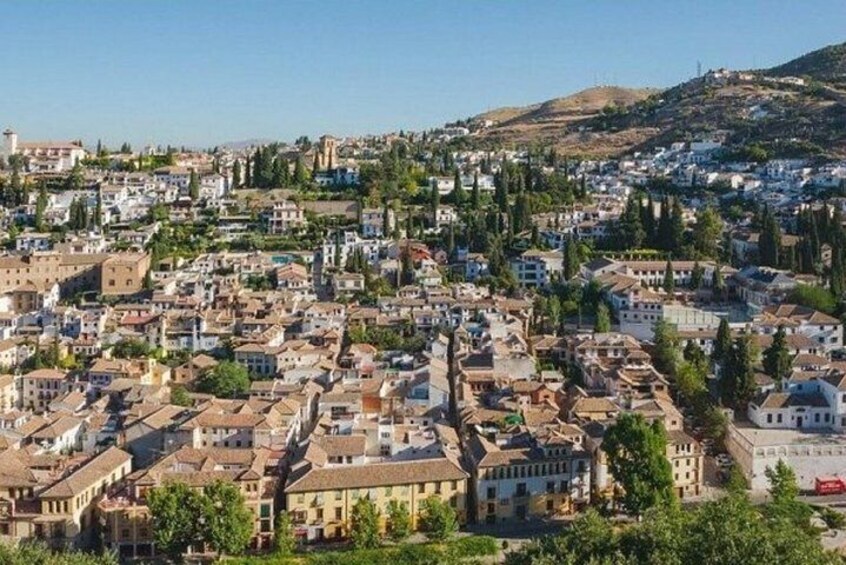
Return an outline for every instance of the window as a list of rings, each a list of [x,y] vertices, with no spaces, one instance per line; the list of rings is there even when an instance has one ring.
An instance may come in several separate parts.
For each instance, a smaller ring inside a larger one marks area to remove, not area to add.
[[[338,490],[336,491],[335,492],[335,500],[337,501],[342,500],[342,491]]]
[[[486,495],[487,500],[494,500],[496,497],[496,491],[495,487],[488,487],[487,490],[487,497]]]
[[[517,485],[516,492],[516,496],[526,496],[527,492],[527,487],[526,483],[518,483]]]
[[[555,483],[551,481],[546,483],[546,489],[547,493],[551,494],[555,492]]]
[[[425,483],[420,483],[422,484],[418,484],[418,493],[420,494],[424,494],[425,492]]]
[[[336,509],[335,507],[335,520],[338,521],[342,520],[342,509],[341,507],[337,507]]]
[[[772,423],[772,414],[767,413],[766,419],[767,423]]]

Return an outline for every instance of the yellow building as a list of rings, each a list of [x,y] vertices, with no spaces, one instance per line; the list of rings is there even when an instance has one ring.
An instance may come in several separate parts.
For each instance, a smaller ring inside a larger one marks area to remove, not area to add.
[[[315,443],[309,443],[300,460],[292,466],[285,489],[286,508],[295,526],[297,535],[308,540],[337,539],[347,536],[353,507],[360,498],[369,498],[381,513],[381,530],[385,532],[388,502],[392,500],[404,502],[411,516],[412,529],[417,530],[418,516],[422,502],[430,497],[437,497],[454,508],[461,524],[467,519],[467,488],[469,475],[452,456],[427,459],[379,462],[360,464],[328,463],[327,453]]]
[[[86,547],[91,544],[96,523],[95,518],[96,504],[109,487],[120,481],[132,471],[132,455],[115,447],[111,447],[105,451],[93,457],[68,474],[39,493],[35,493],[40,512],[31,521],[31,536],[42,540],[54,547],[63,547],[71,545]]]
[[[274,501],[277,485],[276,472],[278,461],[268,449],[209,448],[199,449],[183,447],[144,470],[134,473],[121,490],[103,498],[98,505],[104,547],[114,550],[124,559],[151,557],[155,554],[152,523],[145,497],[149,491],[167,482],[181,482],[197,490],[219,480],[232,482],[240,488],[246,506],[254,515],[253,533],[249,548],[256,550],[271,548],[274,528]]]

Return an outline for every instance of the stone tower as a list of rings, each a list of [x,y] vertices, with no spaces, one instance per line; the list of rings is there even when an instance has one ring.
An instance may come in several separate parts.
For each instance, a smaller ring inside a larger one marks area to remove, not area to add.
[[[320,169],[325,170],[332,168],[337,167],[338,163],[337,152],[337,146],[335,138],[328,135],[323,135],[319,141],[319,161]]]
[[[0,154],[6,158],[17,153],[18,135],[10,129],[8,129],[3,132],[3,145],[1,150],[0,148]]]

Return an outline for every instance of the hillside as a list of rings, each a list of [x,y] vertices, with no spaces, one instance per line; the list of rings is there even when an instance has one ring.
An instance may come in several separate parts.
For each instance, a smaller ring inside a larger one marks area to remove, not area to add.
[[[818,81],[832,83],[846,83],[846,43],[828,46],[811,52],[786,63],[763,71],[764,74],[771,76],[787,76],[808,77]]]
[[[740,147],[754,143],[761,144],[774,156],[799,156],[846,157],[846,88],[843,73],[846,68],[846,44],[824,48],[768,70],[741,72],[724,71],[712,72],[663,91],[606,87],[584,91],[574,95],[523,108],[502,109],[479,117],[500,116],[499,122],[479,133],[480,140],[516,146],[532,143],[554,144],[562,152],[591,156],[613,156],[704,136],[718,136],[730,145]],[[785,77],[805,77],[805,85]]]

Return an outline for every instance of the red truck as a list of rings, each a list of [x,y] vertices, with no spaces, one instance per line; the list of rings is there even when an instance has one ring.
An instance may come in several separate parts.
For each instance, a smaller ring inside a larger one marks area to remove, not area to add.
[[[846,493],[846,482],[843,478],[831,476],[829,477],[817,477],[815,480],[815,493],[818,495],[841,494]]]

